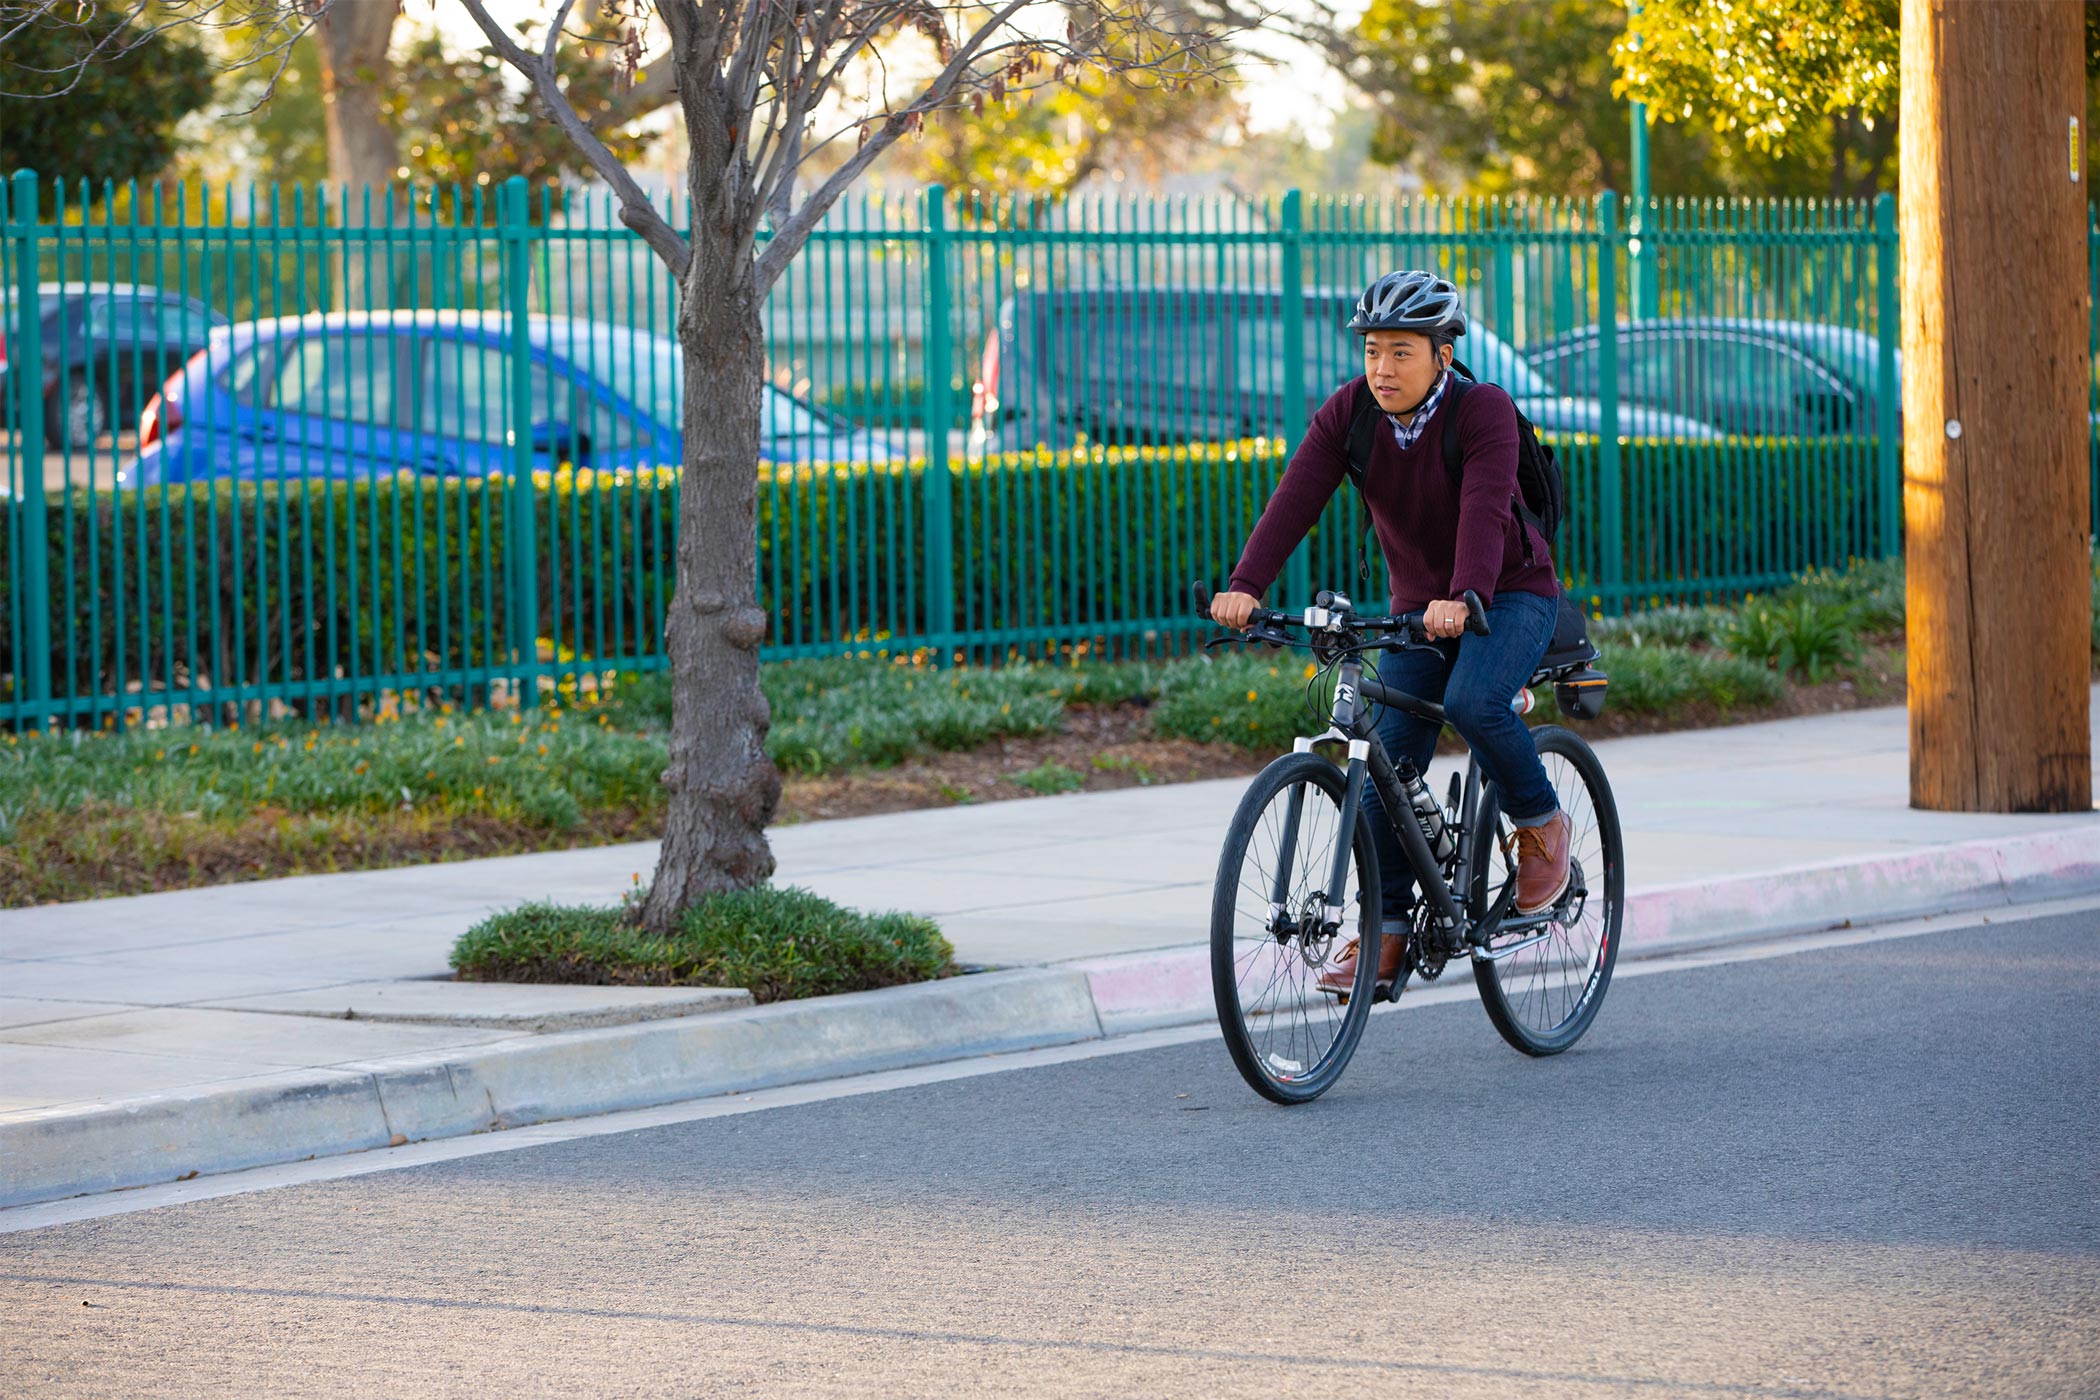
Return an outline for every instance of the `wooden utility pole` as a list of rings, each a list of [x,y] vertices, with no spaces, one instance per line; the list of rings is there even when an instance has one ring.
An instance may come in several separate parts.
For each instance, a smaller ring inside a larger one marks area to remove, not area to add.
[[[2089,711],[2090,641],[2087,188],[2082,181],[2085,98],[2080,0],[1901,0],[1901,235],[1903,275],[1903,420],[1912,804],[1923,809],[1999,811],[2089,811],[2092,801]]]

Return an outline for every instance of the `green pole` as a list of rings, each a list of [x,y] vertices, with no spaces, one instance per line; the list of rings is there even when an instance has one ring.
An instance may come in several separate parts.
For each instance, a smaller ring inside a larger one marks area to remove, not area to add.
[[[1283,424],[1285,461],[1302,441],[1307,427],[1305,375],[1305,346],[1306,308],[1302,252],[1302,192],[1293,188],[1283,196],[1280,221],[1281,307],[1284,382]],[[1310,544],[1302,541],[1291,557],[1284,576],[1290,597],[1270,605],[1288,608],[1307,606],[1312,600]]]
[[[504,291],[511,369],[509,418],[512,476],[506,496],[506,583],[509,593],[510,640],[521,708],[537,706],[539,618],[537,585],[536,510],[531,433],[533,406],[530,393],[531,346],[529,321],[531,237],[527,180],[513,175],[502,186],[500,230],[504,260]]]
[[[1607,610],[1617,612],[1623,605],[1623,487],[1619,424],[1619,371],[1616,328],[1618,317],[1618,256],[1617,195],[1607,190],[1598,199],[1598,295],[1600,336],[1599,393],[1601,408],[1599,456],[1600,561],[1598,583]]]
[[[936,183],[924,191],[924,217],[926,320],[923,334],[925,375],[923,388],[926,464],[924,472],[928,625],[938,664],[947,665],[954,646],[955,584],[953,557],[953,484],[949,439],[953,356],[950,269],[951,237],[946,223],[945,189]]]
[[[1657,315],[1658,297],[1654,250],[1649,239],[1650,187],[1649,128],[1644,101],[1630,102],[1631,206],[1627,222],[1635,284],[1631,319],[1651,319]],[[1639,15],[1639,0],[1629,0],[1629,20]]]
[[[23,624],[22,642],[26,652],[22,713],[33,715],[36,728],[48,721],[51,696],[49,545],[43,463],[44,440],[41,325],[38,294],[40,258],[38,181],[34,172],[24,169],[13,174],[11,236],[15,239],[18,313],[9,382],[17,390],[14,414],[20,471],[15,570]]]
[[[1881,547],[1884,558],[1895,558],[1901,554],[1901,452],[1899,411],[1900,393],[1897,359],[1901,331],[1898,277],[1898,240],[1894,195],[1882,192],[1875,202],[1875,224],[1877,279],[1877,323],[1879,342],[1876,406],[1877,472],[1881,499]]]

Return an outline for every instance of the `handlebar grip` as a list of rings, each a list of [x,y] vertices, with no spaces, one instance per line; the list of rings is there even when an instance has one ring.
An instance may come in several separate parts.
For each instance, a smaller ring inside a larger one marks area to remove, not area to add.
[[[1211,620],[1210,605],[1212,591],[1203,581],[1195,581],[1191,586],[1197,616],[1206,620]]]
[[[1485,636],[1490,635],[1490,628],[1486,614],[1486,608],[1475,590],[1465,590],[1463,599],[1468,611],[1467,629],[1477,635]]]

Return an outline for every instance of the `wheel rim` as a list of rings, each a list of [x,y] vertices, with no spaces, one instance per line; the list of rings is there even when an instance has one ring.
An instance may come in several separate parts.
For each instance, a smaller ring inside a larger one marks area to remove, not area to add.
[[[1317,1077],[1333,1055],[1350,1014],[1335,995],[1317,990],[1318,978],[1341,960],[1354,934],[1346,922],[1361,906],[1356,862],[1352,851],[1343,899],[1344,927],[1330,934],[1321,932],[1336,841],[1340,838],[1340,808],[1332,796],[1314,783],[1285,784],[1270,800],[1250,834],[1235,896],[1232,960],[1239,1016],[1250,1048],[1263,1073],[1280,1085],[1300,1085]],[[1289,881],[1284,921],[1272,915],[1273,880],[1279,861],[1291,792],[1305,795]]]
[[[1570,891],[1559,908],[1561,916],[1542,930],[1547,936],[1490,965],[1505,1008],[1519,1029],[1535,1039],[1550,1040],[1580,1018],[1592,1002],[1606,961],[1612,911],[1601,822],[1588,786],[1578,768],[1562,754],[1542,751],[1540,755],[1561,807],[1570,817]],[[1497,896],[1512,874],[1505,843],[1497,842],[1490,861],[1490,888]]]
[[[91,390],[83,383],[77,383],[72,387],[67,404],[66,427],[69,440],[75,443],[89,443],[99,436],[101,427],[99,407]]]

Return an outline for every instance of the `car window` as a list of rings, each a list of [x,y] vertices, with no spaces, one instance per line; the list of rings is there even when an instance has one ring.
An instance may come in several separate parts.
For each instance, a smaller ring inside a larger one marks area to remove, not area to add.
[[[1686,373],[1684,341],[1671,335],[1639,335],[1620,340],[1619,384],[1622,397],[1631,402],[1692,413],[1688,405],[1694,396],[1691,376]]]
[[[1618,397],[1623,401],[1666,407],[1686,413],[1687,379],[1680,342],[1666,337],[1643,336],[1620,339],[1616,370]],[[1602,398],[1602,341],[1593,337],[1566,349],[1539,356],[1529,364],[1560,394],[1584,398]]]
[[[1814,432],[1848,427],[1855,398],[1839,381],[1790,349],[1744,338],[1705,338],[1696,343],[1701,387],[1711,399],[1714,416],[1738,431]]]
[[[162,340],[183,344],[200,344],[208,338],[213,328],[224,321],[193,301],[163,300],[158,307],[158,329]]]
[[[837,430],[810,406],[804,404],[776,387],[769,385],[765,388],[763,433],[767,438],[828,435]]]
[[[511,416],[509,390],[512,357],[506,348],[475,342],[438,338],[421,342],[416,421],[420,431],[451,438],[497,443],[507,442]],[[569,381],[555,379],[541,360],[533,359],[529,369],[528,390],[532,411],[531,424],[574,423]]]
[[[275,345],[263,344],[251,347],[237,354],[217,372],[214,378],[221,391],[245,406],[263,406],[272,382],[265,368],[274,363]]]
[[[161,320],[162,304],[159,299],[149,295],[121,294],[95,298],[90,301],[86,319],[87,332],[91,339],[118,339],[156,342],[168,336],[169,332]]]
[[[271,402],[281,411],[350,422],[390,424],[394,421],[393,341],[391,337],[322,335],[306,336],[284,350],[272,381]]]

